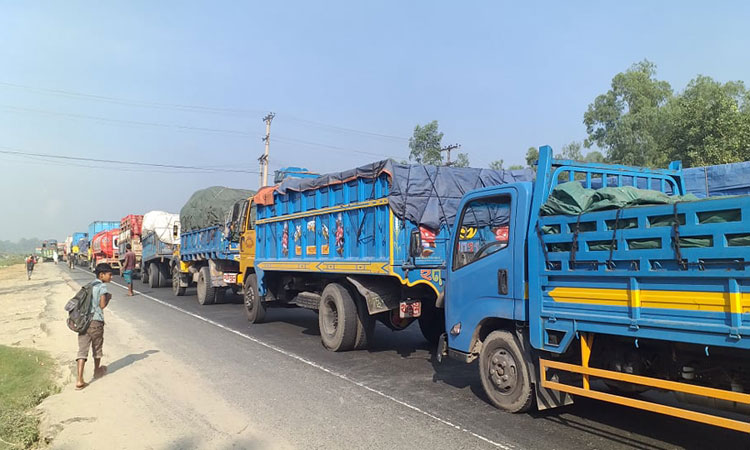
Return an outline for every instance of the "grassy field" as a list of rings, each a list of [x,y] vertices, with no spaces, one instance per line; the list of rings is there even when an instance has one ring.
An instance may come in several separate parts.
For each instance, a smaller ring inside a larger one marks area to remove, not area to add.
[[[10,265],[24,263],[25,259],[24,255],[16,254],[12,254],[0,253],[0,267],[5,267]]]
[[[37,405],[45,398],[59,390],[54,382],[55,363],[51,357],[43,352],[28,349],[0,346],[0,449],[7,448],[29,448],[39,440],[38,423],[38,418],[25,413]]]

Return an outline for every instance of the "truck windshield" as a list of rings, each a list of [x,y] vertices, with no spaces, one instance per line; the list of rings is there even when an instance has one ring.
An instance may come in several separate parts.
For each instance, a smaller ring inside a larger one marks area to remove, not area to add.
[[[509,240],[509,231],[511,200],[508,195],[474,200],[467,203],[461,214],[461,218],[458,230],[459,234],[454,251],[453,271],[458,269],[495,253],[507,247]]]

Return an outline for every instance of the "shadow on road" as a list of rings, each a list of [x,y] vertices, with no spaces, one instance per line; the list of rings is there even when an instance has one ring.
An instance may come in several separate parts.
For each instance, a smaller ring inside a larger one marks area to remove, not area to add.
[[[123,357],[107,365],[107,373],[110,374],[143,359],[147,358],[150,355],[158,352],[158,350],[148,350],[139,354],[131,354]]]

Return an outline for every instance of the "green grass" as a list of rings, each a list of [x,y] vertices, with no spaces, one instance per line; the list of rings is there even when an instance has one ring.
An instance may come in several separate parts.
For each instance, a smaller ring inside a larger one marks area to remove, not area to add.
[[[0,346],[0,448],[29,448],[39,440],[38,420],[35,416],[27,415],[28,411],[40,403],[46,397],[59,391],[54,382],[55,362],[47,353],[29,349]]]
[[[4,267],[16,264],[22,264],[25,260],[24,255],[16,254],[4,254],[0,253],[0,267]]]

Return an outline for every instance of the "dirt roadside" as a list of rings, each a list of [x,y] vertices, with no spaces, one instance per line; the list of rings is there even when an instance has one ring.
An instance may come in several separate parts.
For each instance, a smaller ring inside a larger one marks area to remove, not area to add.
[[[72,281],[64,264],[43,263],[36,266],[31,281],[27,281],[24,267],[20,265],[0,269],[0,344],[33,348],[49,352],[58,362],[58,379],[63,391],[46,399],[37,409],[41,419],[42,445],[48,444],[51,448],[70,449],[111,448],[115,449],[232,448],[292,448],[273,436],[273,431],[264,429],[249,417],[245,417],[211,390],[210,383],[194,374],[188,366],[155,347],[136,332],[133,327],[110,310],[105,311],[106,326],[103,364],[109,365],[109,374],[81,391],[74,390],[77,336],[66,328],[64,305],[80,287]],[[136,301],[125,296],[122,289],[112,285],[113,301]],[[94,372],[91,359],[86,367],[85,380],[90,381]]]

